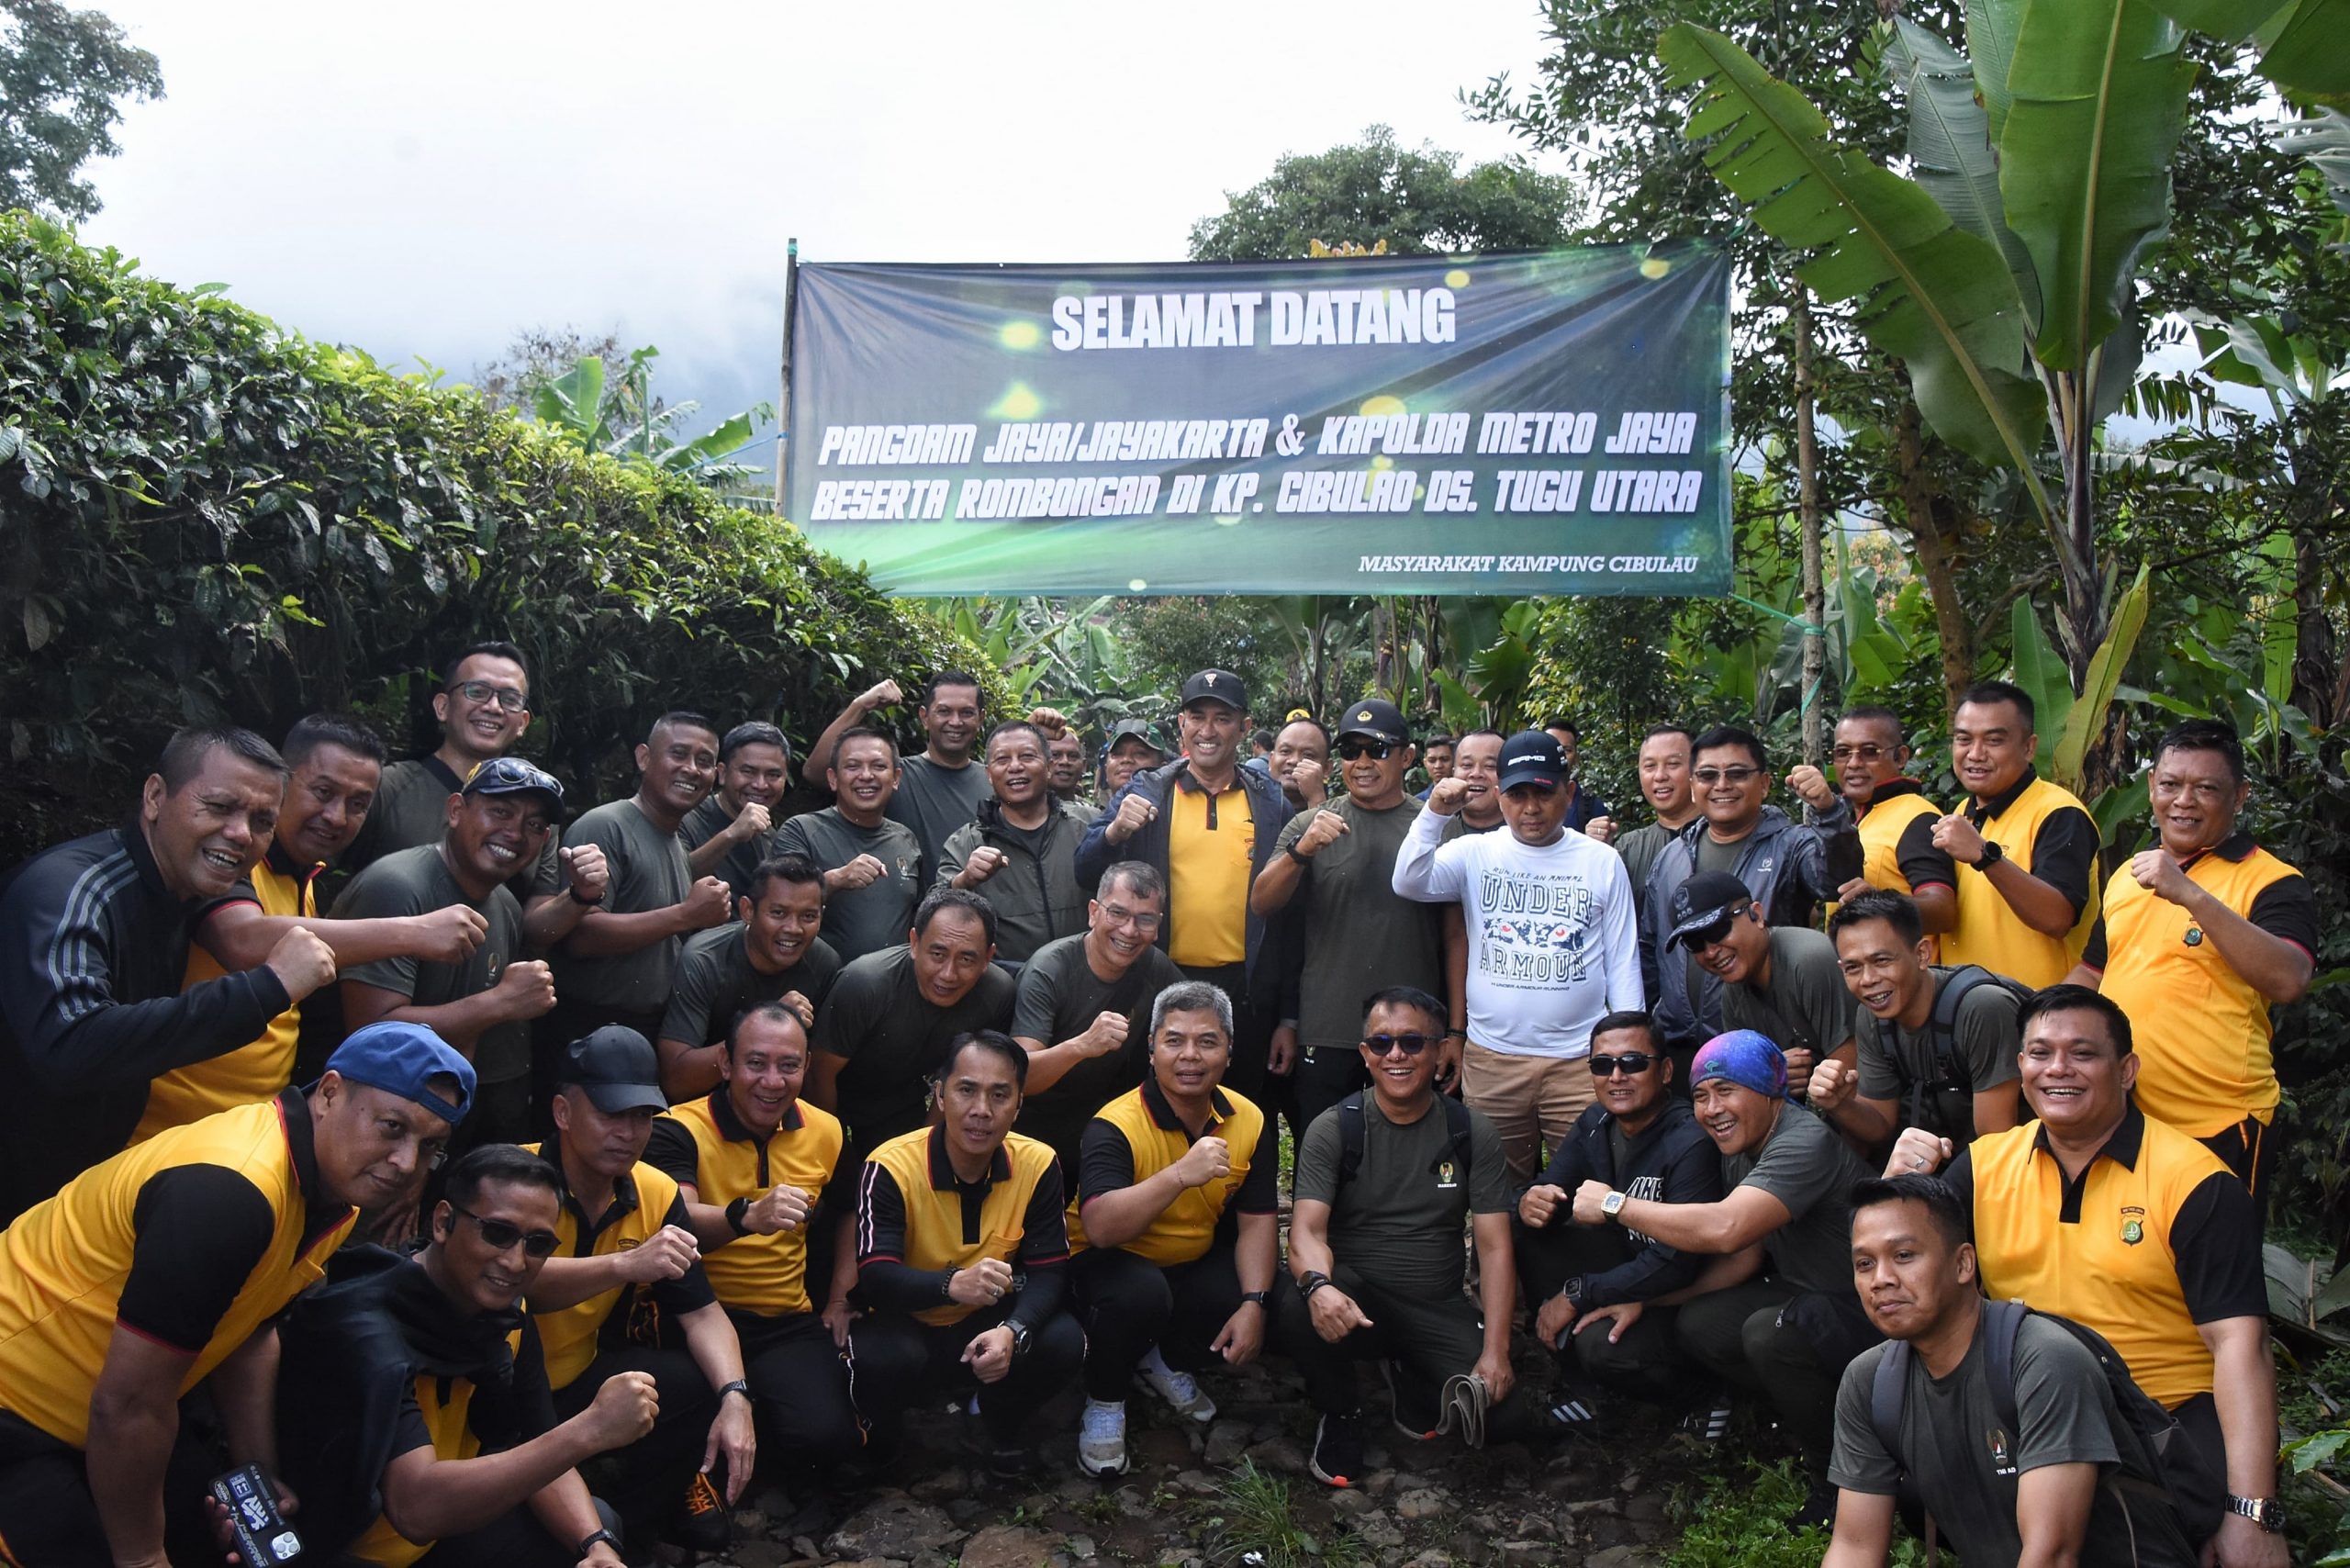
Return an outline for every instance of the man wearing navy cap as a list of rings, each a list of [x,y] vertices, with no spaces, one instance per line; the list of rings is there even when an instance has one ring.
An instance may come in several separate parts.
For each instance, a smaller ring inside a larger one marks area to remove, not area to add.
[[[271,1421],[278,1350],[272,1320],[292,1298],[316,1282],[361,1213],[408,1201],[471,1104],[476,1081],[469,1062],[429,1029],[389,1023],[355,1032],[334,1053],[319,1082],[162,1132],[91,1169],[0,1232],[0,1540],[11,1560],[29,1564],[164,1562],[168,1524],[177,1562],[216,1559],[199,1507],[204,1480],[234,1464],[254,1462],[274,1471],[277,1443]],[[229,1451],[214,1454],[180,1430],[179,1399],[208,1379]]]
[[[1079,882],[1091,890],[1113,862],[1141,860],[1161,873],[1169,885],[1167,917],[1158,940],[1187,977],[1219,986],[1236,1004],[1236,1046],[1225,1082],[1246,1095],[1261,1097],[1273,1025],[1294,1011],[1284,1005],[1290,980],[1280,938],[1250,908],[1250,886],[1270,862],[1291,811],[1279,782],[1239,765],[1248,726],[1248,694],[1239,676],[1209,668],[1193,674],[1182,686],[1179,728],[1184,754],[1170,764],[1136,773],[1091,826],[1076,852]]]

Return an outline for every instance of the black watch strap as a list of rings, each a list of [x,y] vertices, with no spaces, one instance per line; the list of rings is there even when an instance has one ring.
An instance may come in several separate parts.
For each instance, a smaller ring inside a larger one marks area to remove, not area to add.
[[[1979,871],[1986,872],[2005,857],[2004,847],[1997,841],[1985,838],[1982,851],[1975,865]]]
[[[1261,1307],[1269,1306],[1270,1291],[1244,1291],[1240,1298],[1243,1303],[1252,1303]]]
[[[749,1201],[747,1195],[739,1195],[724,1206],[723,1218],[738,1238],[750,1235],[746,1222],[746,1215]]]
[[[721,1399],[731,1394],[742,1395],[747,1402],[752,1401],[752,1394],[746,1379],[736,1379],[722,1385],[716,1390],[717,1396]]]
[[[576,885],[567,888],[568,895],[573,902],[588,908],[600,908],[606,900],[602,893],[593,899],[584,898],[579,892]]]
[[[1295,843],[1283,846],[1283,853],[1295,863],[1301,866],[1309,865],[1311,857],[1300,852]]]
[[[591,1534],[583,1538],[577,1544],[575,1552],[575,1557],[585,1557],[595,1546],[601,1544],[610,1546],[616,1556],[622,1555],[623,1546],[620,1538],[609,1529],[600,1529]]]
[[[1332,1282],[1326,1274],[1317,1271],[1310,1271],[1300,1277],[1299,1283],[1303,1296],[1309,1302],[1318,1289],[1330,1285]]]

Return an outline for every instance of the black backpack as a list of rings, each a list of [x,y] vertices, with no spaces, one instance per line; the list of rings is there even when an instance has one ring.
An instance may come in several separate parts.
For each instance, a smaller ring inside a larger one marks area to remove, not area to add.
[[[2022,1002],[2036,995],[2035,989],[1971,963],[1956,969],[1940,981],[1929,1022],[1928,1035],[1933,1055],[1934,1079],[1911,1086],[1908,1125],[1928,1127],[1964,1144],[1974,1136],[1972,1079],[1960,1064],[1955,1037],[1955,1026],[1960,1006],[1966,996],[1981,985],[1993,983]]]
[[[2035,1315],[2065,1329],[2097,1359],[2120,1418],[2113,1435],[2121,1464],[2103,1483],[2120,1499],[2133,1529],[2176,1529],[2180,1561],[2191,1562],[2216,1530],[2226,1507],[2225,1477],[2174,1417],[2136,1384],[2119,1352],[2097,1331],[2060,1315]],[[2005,1429],[2019,1441],[2021,1431],[2015,1390],[2015,1348],[2020,1327],[2033,1310],[2020,1301],[1991,1301],[1984,1304],[1986,1374],[1996,1414]],[[1882,1448],[1905,1468],[1902,1487],[1904,1505],[1917,1502],[1898,1442],[1913,1350],[1908,1341],[1888,1342],[1874,1373],[1870,1400],[1870,1423]],[[1926,1540],[1930,1553],[1935,1540],[1930,1517]]]
[[[1364,1155],[1367,1137],[1364,1102],[1368,1090],[1360,1090],[1347,1096],[1337,1103],[1341,1145],[1337,1177],[1340,1188],[1358,1175]],[[1448,1122],[1448,1148],[1438,1163],[1452,1162],[1461,1185],[1466,1186],[1471,1167],[1472,1135],[1470,1111],[1462,1102],[1444,1094],[1435,1096]]]

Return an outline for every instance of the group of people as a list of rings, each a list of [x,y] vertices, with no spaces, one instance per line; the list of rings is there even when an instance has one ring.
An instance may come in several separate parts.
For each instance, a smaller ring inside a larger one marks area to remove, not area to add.
[[[907,1410],[952,1393],[993,1473],[1031,1472],[1036,1412],[1075,1382],[1080,1471],[1123,1473],[1133,1394],[1207,1423],[1213,1372],[1276,1351],[1304,1377],[1315,1478],[1345,1488],[1363,1473],[1366,1361],[1404,1439],[1597,1439],[1644,1401],[1720,1442],[1747,1402],[1802,1453],[1838,1564],[1885,1562],[1905,1511],[1975,1562],[2284,1563],[2259,1238],[2277,1148],[2270,1012],[2311,983],[2316,918],[2302,879],[2238,829],[2249,789],[2233,734],[2194,722],[2162,735],[2149,763],[2154,846],[2101,879],[2098,831],[2078,801],[2038,773],[2030,697],[1986,681],[1957,708],[1950,762],[1964,800],[1932,802],[1897,716],[1856,708],[1836,725],[1831,770],[1774,765],[1751,732],[1659,726],[1639,744],[1638,826],[1582,782],[1574,726],[1422,737],[1382,699],[1256,732],[1241,678],[1202,669],[1177,693],[1174,745],[1137,721],[1089,743],[1053,710],[990,722],[976,679],[941,672],[918,692],[919,754],[873,720],[908,694],[886,680],[854,700],[800,756],[773,723],[665,712],[635,749],[635,793],[574,812],[560,781],[514,753],[532,710],[523,654],[487,642],[452,661],[432,700],[442,745],[401,762],[351,719],[305,718],[279,747],[236,728],[175,734],[125,823],[39,855],[0,888],[0,1062],[22,1106],[0,1151],[0,1559],[27,1567],[218,1561],[226,1520],[208,1479],[257,1464],[320,1560],[453,1568],[638,1562],[655,1540],[713,1545],[756,1466],[812,1521],[896,1458]],[[2138,1429],[2158,1417],[2206,1466],[2208,1496],[2150,1475]],[[1520,1384],[1510,1352],[1525,1330],[1553,1364],[1547,1388]],[[787,816],[795,775],[833,804]]]

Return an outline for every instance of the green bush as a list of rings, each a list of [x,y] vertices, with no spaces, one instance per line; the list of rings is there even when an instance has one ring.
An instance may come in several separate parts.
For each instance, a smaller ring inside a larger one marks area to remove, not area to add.
[[[581,450],[463,391],[387,373],[362,353],[309,342],[231,302],[142,277],[131,261],[20,212],[0,216],[0,708],[11,765],[0,788],[0,864],[120,812],[168,731],[183,722],[232,719],[274,736],[309,710],[355,707],[386,722],[394,745],[429,742],[430,667],[453,648],[487,636],[514,640],[532,660],[535,722],[524,746],[599,799],[624,786],[627,747],[664,709],[694,705],[722,720],[770,715],[804,744],[847,697],[885,674],[911,684],[936,667],[979,666],[977,651],[930,615],[900,611],[855,570],[816,551],[790,526],[731,508],[692,483]]]

